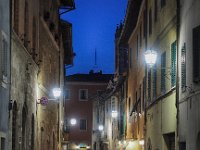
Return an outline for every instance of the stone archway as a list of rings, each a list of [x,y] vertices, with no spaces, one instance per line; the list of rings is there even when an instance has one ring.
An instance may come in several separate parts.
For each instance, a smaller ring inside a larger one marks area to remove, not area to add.
[[[196,146],[196,150],[200,150],[200,132],[199,131],[197,138],[197,140],[196,143],[197,141]]]
[[[16,136],[17,132],[17,105],[16,100],[13,104],[12,113],[12,150],[16,150],[16,146],[17,134]]]

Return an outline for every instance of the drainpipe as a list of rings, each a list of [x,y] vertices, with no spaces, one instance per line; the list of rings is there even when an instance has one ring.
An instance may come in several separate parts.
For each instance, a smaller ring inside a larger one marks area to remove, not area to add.
[[[177,5],[176,3],[177,7],[177,13],[176,11],[177,16],[177,24],[176,29],[177,27],[176,31],[177,29],[176,33],[178,34],[176,34],[177,38],[177,58],[176,63],[177,61],[177,66],[176,81],[176,100],[177,116],[176,115],[177,123],[177,136],[176,138],[178,142],[179,130],[179,95],[180,87],[179,83],[180,85],[179,72],[179,64],[180,66],[179,59],[179,49],[180,33],[180,0],[178,0],[176,1]],[[179,147],[178,143],[177,146]]]

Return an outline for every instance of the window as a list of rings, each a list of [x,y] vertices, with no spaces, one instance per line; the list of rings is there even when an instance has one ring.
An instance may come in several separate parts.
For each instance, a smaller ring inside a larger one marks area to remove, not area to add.
[[[148,73],[148,100],[151,101],[151,70],[149,70]]]
[[[156,98],[157,84],[157,67],[155,63],[153,71],[153,98]]]
[[[143,15],[143,37],[145,38],[147,34],[147,19],[146,10],[144,10]]]
[[[200,41],[199,43],[200,39],[200,26],[199,26],[193,29],[193,81],[196,83],[200,82]]]
[[[131,98],[129,96],[128,103],[129,113],[131,110]]]
[[[88,99],[88,90],[86,89],[80,89],[79,92],[79,100],[82,100],[83,101]]]
[[[181,85],[182,91],[185,91],[186,81],[186,45],[185,42],[181,50]]]
[[[31,127],[31,150],[34,150],[34,146],[35,144],[34,145],[35,133],[35,127],[34,122],[35,124],[34,114],[32,114]]]
[[[65,91],[65,100],[69,100],[70,98],[70,91],[71,90],[67,89]]]
[[[140,24],[140,36],[139,34],[140,38],[140,48],[142,45],[142,26]]]
[[[5,144],[5,138],[3,137],[1,137],[1,144],[0,142],[1,146],[0,144],[1,148],[0,150],[5,150],[5,146],[6,142]]]
[[[186,150],[186,142],[184,141],[185,142],[180,142],[179,145],[179,149],[182,150]]]
[[[129,52],[129,68],[131,68],[132,64],[131,66],[132,60],[132,49],[130,47]]]
[[[37,39],[36,41],[37,36],[36,33],[37,35],[36,28],[36,21],[35,17],[33,17],[33,21],[32,34],[32,50],[31,54],[34,60],[35,60],[37,55],[36,52],[36,43]]]
[[[164,134],[164,140],[166,144],[168,150],[175,150],[175,133],[170,133],[168,134]]]
[[[7,69],[8,65],[8,45],[5,39],[3,39],[2,42],[2,57],[1,61],[2,59],[1,65],[2,63],[2,72],[4,77],[7,77],[8,73],[8,67]]]
[[[143,94],[142,98],[143,96],[142,101],[142,108],[143,112],[145,109],[145,105],[146,91],[146,77],[144,77],[143,80],[143,93],[141,94]]]
[[[166,0],[161,0],[161,8],[163,8],[166,4]]]
[[[14,3],[14,15],[13,13],[14,17],[14,23],[13,21],[14,25],[14,30],[17,35],[19,31],[19,0],[15,0],[13,1]]]
[[[165,87],[166,83],[165,79],[166,73],[166,68],[165,70],[166,66],[166,52],[164,52],[161,56],[161,91],[163,94],[166,90],[166,85]]]
[[[28,4],[28,0],[25,1],[25,5],[24,14],[25,12],[24,21],[24,45],[28,50],[29,42],[30,42],[29,39],[29,11]]]
[[[158,21],[157,20],[157,0],[155,0],[154,3],[154,22]]]
[[[152,11],[150,7],[149,14],[149,35],[153,34],[152,33]]]
[[[87,130],[87,120],[85,119],[80,119],[80,130],[84,131]]]
[[[100,95],[104,92],[102,90],[97,90],[97,95]]]
[[[174,87],[176,84],[176,41],[172,43],[171,46],[171,87]]]
[[[139,39],[137,34],[137,43],[136,44],[137,48],[136,46],[137,54],[137,59],[138,61],[139,53]]]

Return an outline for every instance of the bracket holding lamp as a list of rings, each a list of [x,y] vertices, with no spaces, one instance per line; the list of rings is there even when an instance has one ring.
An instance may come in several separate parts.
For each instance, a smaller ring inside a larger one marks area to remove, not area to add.
[[[37,104],[40,104],[44,106],[47,105],[49,100],[57,100],[57,98],[61,96],[61,89],[59,88],[55,88],[52,90],[53,96],[56,98],[52,99],[48,99],[48,98],[43,96],[42,98],[38,99],[37,100]]]

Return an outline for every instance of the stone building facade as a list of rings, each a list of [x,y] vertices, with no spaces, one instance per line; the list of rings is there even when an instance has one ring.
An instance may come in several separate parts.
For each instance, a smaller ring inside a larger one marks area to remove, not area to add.
[[[64,29],[68,26],[61,27],[61,23],[59,9],[62,6],[64,10],[71,8],[71,2],[69,8],[66,2],[61,0],[53,1],[46,0],[42,1],[26,0],[12,0],[12,21],[11,28],[12,26],[11,65],[11,97],[13,104],[9,122],[9,127],[10,131],[9,138],[9,149],[16,150],[21,149],[25,150],[56,149],[61,149],[63,125],[63,96],[57,98],[53,97],[52,88],[60,88],[63,92],[64,80],[64,61],[66,58],[65,54],[69,52],[71,53],[72,47],[65,48],[63,41],[67,40],[65,34],[68,34]],[[40,103],[43,96],[50,100],[45,106]]]
[[[7,150],[8,148],[8,140],[9,142],[8,134],[9,130],[8,125],[8,120],[10,116],[11,103],[10,98],[10,67],[11,63],[10,58],[10,25],[9,27],[10,21],[10,1],[8,0],[1,0],[0,3],[0,11],[1,9],[0,18],[1,18],[0,25],[0,150]]]

